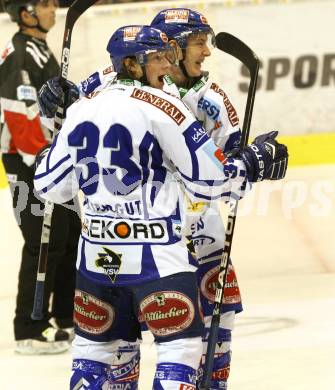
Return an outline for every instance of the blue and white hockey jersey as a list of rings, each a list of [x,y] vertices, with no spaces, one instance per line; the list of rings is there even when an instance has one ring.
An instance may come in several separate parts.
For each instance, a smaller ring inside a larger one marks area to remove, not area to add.
[[[63,203],[73,198],[80,189],[85,194],[83,228],[79,244],[77,267],[88,277],[105,284],[121,285],[138,283],[180,272],[196,270],[189,262],[187,247],[181,238],[180,181],[184,184],[184,189],[193,200],[209,200],[232,195],[240,197],[247,184],[244,163],[238,159],[226,159],[191,113],[181,101],[158,90],[147,87],[140,87],[116,83],[89,98],[82,98],[68,109],[67,117],[49,152],[37,169],[35,176],[35,187],[42,197],[57,203]]]

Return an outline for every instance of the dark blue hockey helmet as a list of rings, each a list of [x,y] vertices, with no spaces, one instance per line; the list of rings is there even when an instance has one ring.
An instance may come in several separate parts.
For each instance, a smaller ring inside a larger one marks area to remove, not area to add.
[[[151,22],[151,26],[160,30],[166,34],[169,40],[173,39],[177,41],[179,45],[182,49],[186,49],[188,36],[192,34],[203,33],[210,34],[210,38],[212,46],[215,47],[215,34],[204,15],[196,11],[186,8],[169,8],[159,12]]]
[[[157,29],[150,26],[142,25],[130,25],[128,26],[124,26],[116,30],[108,42],[107,49],[111,57],[112,63],[116,72],[121,73],[123,69],[123,59],[127,57],[135,57],[140,65],[145,65],[148,59],[148,55],[155,52],[168,52],[171,57],[174,53],[169,43],[166,34]]]

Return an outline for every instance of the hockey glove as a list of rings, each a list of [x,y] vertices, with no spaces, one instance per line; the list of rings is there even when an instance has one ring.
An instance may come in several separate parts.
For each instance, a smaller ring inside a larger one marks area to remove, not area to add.
[[[40,113],[41,116],[49,118],[53,118],[57,111],[58,106],[62,104],[64,99],[64,106],[65,110],[79,98],[79,91],[76,85],[67,79],[65,85],[62,89],[58,77],[53,77],[55,78],[50,79],[43,85],[39,91],[38,96],[38,101]]]
[[[288,154],[286,146],[277,142],[275,139],[278,134],[278,131],[273,131],[266,134],[261,135],[256,138],[251,145],[246,146],[239,154],[246,166],[248,178],[249,182],[255,182],[265,180],[278,180],[284,178],[286,173],[288,161]]]

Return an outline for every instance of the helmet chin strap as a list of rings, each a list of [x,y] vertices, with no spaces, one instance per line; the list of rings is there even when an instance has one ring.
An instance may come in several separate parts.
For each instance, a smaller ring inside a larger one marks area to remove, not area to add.
[[[186,58],[186,49],[181,49],[183,58],[180,60],[178,60],[179,66],[184,75],[188,80],[190,77],[187,72],[186,68],[184,64],[184,62]]]
[[[27,28],[31,28],[36,29],[43,33],[48,33],[49,30],[44,29],[39,23],[35,26],[30,26],[22,22],[20,23],[22,27],[23,26]]]
[[[179,60],[179,67],[186,78],[186,85],[183,87],[190,88],[191,88],[197,80],[201,78],[201,76],[199,77],[193,77],[188,75],[184,62],[186,58],[186,50],[184,49],[182,49],[183,59],[181,60]]]
[[[40,31],[44,33],[48,33],[49,30],[48,30],[44,28],[40,25],[39,21],[38,20],[38,25],[34,28],[36,28]]]
[[[144,65],[141,65],[143,75],[142,76],[139,80],[140,82],[144,84],[149,85],[149,81],[148,80],[146,70]]]
[[[186,68],[184,64],[184,60],[183,60],[179,62],[179,66],[184,75],[188,80],[190,77],[187,72]]]
[[[131,72],[125,67],[124,68],[123,72],[121,72],[118,76],[118,78],[122,79],[124,78],[128,78],[139,81],[140,82],[144,84],[149,84],[144,66],[141,66],[143,75],[139,78],[138,79],[133,76],[135,75]]]
[[[48,33],[49,30],[46,29],[41,26],[40,21],[35,12],[35,10],[31,10],[27,9],[25,10],[33,17],[37,20],[37,25],[33,26],[30,26],[26,24],[21,20],[21,25],[27,28],[34,28],[38,30],[43,33]]]

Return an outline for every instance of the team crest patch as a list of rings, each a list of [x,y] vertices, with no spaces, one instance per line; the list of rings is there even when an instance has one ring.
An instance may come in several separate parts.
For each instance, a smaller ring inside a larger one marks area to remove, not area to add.
[[[135,26],[131,27],[128,27],[124,29],[123,34],[124,32],[123,37],[124,41],[134,41],[137,35],[141,29],[141,27],[139,26]]]
[[[181,230],[182,232],[181,221],[179,220],[172,220],[174,219],[171,220],[172,224],[172,228],[174,235],[178,236],[176,237],[181,237]]]
[[[98,253],[99,258],[95,260],[95,263],[97,267],[102,267],[105,273],[110,279],[114,284],[116,277],[118,274],[121,266],[122,260],[121,261],[122,255],[114,252],[108,248],[107,247],[103,247],[104,252],[102,252]]]
[[[80,290],[76,290],[74,300],[74,322],[81,330],[90,334],[101,334],[110,328],[114,320],[115,315],[114,310],[111,306],[95,297]]]
[[[162,292],[152,293],[141,301],[140,306],[141,313],[149,328],[155,336],[168,336],[182,331],[189,327],[194,319],[195,313],[194,305],[190,298],[180,292],[170,291],[160,291]]]
[[[233,267],[229,264],[224,291],[224,298],[223,302],[226,304],[232,304],[239,303],[241,300],[240,292],[235,272]],[[215,296],[216,287],[218,279],[219,269],[219,265],[209,270],[202,278],[200,288],[202,293],[210,302],[214,302]]]

